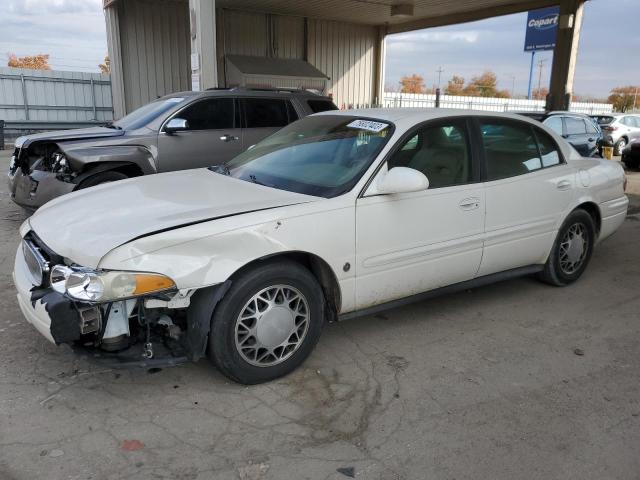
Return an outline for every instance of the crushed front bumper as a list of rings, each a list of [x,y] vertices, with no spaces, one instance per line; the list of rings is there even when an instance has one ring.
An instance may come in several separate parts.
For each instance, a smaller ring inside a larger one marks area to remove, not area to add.
[[[72,183],[68,183],[58,179],[54,173],[40,170],[35,170],[26,176],[19,167],[14,171],[9,170],[8,179],[8,183],[11,199],[17,204],[29,210],[35,210],[50,200],[70,192],[77,186]]]
[[[155,354],[153,358],[143,358],[142,353],[143,344],[138,343],[118,352],[107,352],[86,341],[86,336],[83,336],[80,328],[81,320],[80,310],[91,305],[77,303],[49,288],[42,288],[35,286],[22,248],[18,248],[15,259],[13,275],[14,284],[17,290],[17,298],[19,306],[26,320],[49,341],[57,345],[66,344],[76,353],[90,361],[109,368],[121,368],[140,367],[145,368],[174,366],[190,361],[183,352],[176,352],[158,340],[154,345]]]

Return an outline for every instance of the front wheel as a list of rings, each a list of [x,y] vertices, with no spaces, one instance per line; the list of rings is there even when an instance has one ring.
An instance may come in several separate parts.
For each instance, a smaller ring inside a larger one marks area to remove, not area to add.
[[[543,271],[540,275],[541,280],[555,286],[565,286],[571,284],[579,278],[587,267],[592,254],[596,233],[593,219],[586,211],[579,209],[573,211],[564,222],[559,231]]]
[[[90,176],[84,180],[78,185],[77,190],[78,190],[95,186],[116,181],[127,179],[127,175],[120,172],[112,171],[104,171]]]
[[[246,271],[234,279],[231,287],[214,312],[209,339],[209,356],[222,373],[233,380],[243,384],[255,384],[265,382],[288,374],[300,365],[309,355],[317,343],[324,325],[324,297],[321,287],[310,271],[301,265],[290,261],[281,261],[268,263]]]

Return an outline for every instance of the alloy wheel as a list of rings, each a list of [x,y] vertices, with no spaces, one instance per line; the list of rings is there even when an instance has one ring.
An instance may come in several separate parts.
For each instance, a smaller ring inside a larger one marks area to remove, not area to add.
[[[568,228],[560,243],[560,253],[559,257],[560,267],[565,275],[571,275],[578,271],[584,262],[588,251],[588,237],[585,225],[581,223],[575,223]]]
[[[309,305],[303,294],[294,287],[286,285],[274,285],[263,289],[251,297],[241,310],[237,318],[235,326],[235,343],[237,351],[245,361],[252,365],[262,367],[270,367],[281,363],[288,359],[301,345],[307,333],[309,325]]]

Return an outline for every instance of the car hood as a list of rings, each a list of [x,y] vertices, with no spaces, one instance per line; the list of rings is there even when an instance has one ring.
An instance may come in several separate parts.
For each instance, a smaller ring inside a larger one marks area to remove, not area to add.
[[[15,141],[15,148],[27,147],[34,142],[44,140],[58,141],[67,140],[79,140],[96,138],[115,137],[124,135],[125,131],[113,128],[99,127],[90,127],[90,128],[67,130],[44,132],[20,137]]]
[[[111,250],[134,239],[193,224],[256,211],[315,201],[320,198],[267,187],[226,176],[204,169],[191,170],[145,176],[103,185],[65,195],[44,205],[29,220],[30,227],[43,242],[56,253],[82,266],[97,267],[101,258]]]

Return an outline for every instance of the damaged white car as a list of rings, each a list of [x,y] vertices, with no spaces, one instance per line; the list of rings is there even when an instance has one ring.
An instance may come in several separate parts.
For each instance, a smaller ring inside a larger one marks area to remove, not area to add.
[[[21,226],[22,243],[16,255],[14,276],[20,306],[27,320],[52,342],[65,343],[98,359],[121,365],[168,365],[209,356],[224,375],[247,385],[270,380],[292,371],[308,357],[327,322],[363,315],[436,294],[528,274],[558,286],[570,284],[584,272],[596,243],[612,234],[624,220],[627,208],[623,170],[617,162],[584,158],[545,126],[514,115],[464,111],[392,109],[321,113],[293,123],[226,164],[211,168],[148,176],[72,193],[47,204]]]

